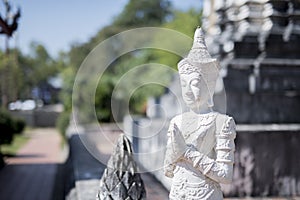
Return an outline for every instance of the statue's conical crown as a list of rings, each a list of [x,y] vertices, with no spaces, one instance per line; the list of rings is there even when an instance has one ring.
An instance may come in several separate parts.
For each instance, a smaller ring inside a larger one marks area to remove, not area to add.
[[[216,61],[216,59],[211,58],[211,57],[208,51],[205,41],[204,34],[201,28],[199,26],[194,33],[194,38],[193,45],[187,57],[187,60],[192,64],[203,63],[207,63]]]
[[[187,57],[180,61],[178,64],[179,73],[186,73],[194,71],[201,71],[201,65],[209,63],[216,62],[217,60],[211,57],[208,51],[205,41],[204,34],[201,28],[199,27],[195,30],[194,36],[193,45]]]
[[[219,68],[220,66],[216,59],[211,57],[208,51],[205,41],[204,35],[202,30],[199,26],[195,31],[193,45],[187,57],[182,59],[178,64],[178,68],[179,74],[189,74],[195,72],[199,73],[205,82],[207,86],[211,96],[213,95],[215,88],[216,81],[218,77],[219,73]]]

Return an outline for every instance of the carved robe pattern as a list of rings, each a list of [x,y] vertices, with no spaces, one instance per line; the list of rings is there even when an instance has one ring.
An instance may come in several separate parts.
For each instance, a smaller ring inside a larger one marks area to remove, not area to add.
[[[198,115],[188,112],[177,116],[172,119],[170,125],[168,132],[168,141],[165,162],[165,172],[166,176],[173,177],[171,189],[169,196],[170,200],[219,200],[223,198],[219,183],[230,183],[232,178],[233,165],[234,161],[234,141],[236,134],[234,121],[231,117],[214,112],[206,114]],[[172,141],[172,137],[170,137],[174,124],[177,126],[181,133],[186,144],[187,144],[183,152],[181,157],[174,162],[172,148],[173,143],[178,141]]]

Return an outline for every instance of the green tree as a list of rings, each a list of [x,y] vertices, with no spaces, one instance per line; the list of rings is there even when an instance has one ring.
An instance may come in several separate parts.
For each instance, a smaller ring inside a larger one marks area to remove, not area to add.
[[[0,91],[2,98],[2,103],[16,100],[18,97],[19,92],[22,85],[23,78],[22,71],[19,66],[17,61],[16,56],[19,52],[16,50],[11,50],[10,54],[6,54],[2,52],[0,52],[0,82]]]
[[[156,26],[168,28],[179,31],[192,37],[196,27],[200,25],[201,13],[194,10],[185,11],[174,11],[169,0],[130,0],[121,13],[115,18],[111,24],[102,29],[86,43],[80,44],[73,44],[70,51],[66,55],[66,57],[63,62],[65,66],[63,73],[64,84],[61,97],[65,105],[66,110],[71,110],[72,98],[72,90],[76,73],[84,59],[92,49],[101,42],[110,37],[125,30],[137,27],[148,26]],[[96,91],[95,102],[96,110],[99,121],[113,121],[111,110],[111,102],[112,92],[121,76],[136,66],[142,64],[151,63],[149,62],[164,64],[176,68],[176,64],[182,58],[169,52],[158,50],[146,50],[138,50],[122,56],[112,63],[102,76]],[[132,96],[130,100],[130,109],[135,113],[143,113],[146,100],[148,96],[159,96],[165,91],[164,87],[153,85],[136,91]],[[154,72],[153,71],[143,72],[148,76],[159,77],[167,83],[172,79],[167,74],[159,69]],[[121,91],[114,100],[116,100],[122,108],[124,95]],[[137,74],[134,78],[137,82],[140,81]],[[168,42],[159,40],[153,42]],[[126,113],[120,113],[120,118]],[[114,54],[109,51],[108,56],[112,56],[109,53]]]
[[[177,69],[177,64],[181,57],[172,53],[163,50],[151,49],[145,50],[138,50],[128,55],[122,56],[116,63],[114,67],[114,73],[110,75],[118,80],[121,76],[134,67],[142,64],[151,63],[157,63],[172,67],[172,68]],[[192,9],[186,12],[180,11],[174,11],[174,14],[172,20],[161,25],[162,27],[167,28],[173,29],[192,37],[197,26],[201,25],[200,23],[201,13]],[[149,96],[160,96],[165,92],[165,88],[161,86],[157,85],[151,85],[139,89],[132,95],[129,107],[133,113],[139,114],[143,114],[145,111],[145,102]],[[132,80],[133,78],[137,84],[143,82],[143,79],[147,79],[151,80],[151,78],[160,77],[162,83],[166,85],[170,82],[171,78],[171,74],[167,72],[165,68],[157,68],[155,71],[148,68],[148,70],[143,72],[143,76],[138,75],[140,74],[133,75]],[[168,43],[170,42],[176,45],[176,41],[164,40],[155,36],[154,43]],[[122,105],[122,100],[119,98],[118,103]],[[122,116],[121,116],[119,120],[122,120]]]
[[[184,12],[185,11],[174,11],[174,17],[172,21],[163,24],[162,27],[171,29],[187,35],[188,36],[192,38],[194,33],[197,26],[201,26],[201,21],[202,11],[197,11],[193,9],[188,10]],[[153,61],[173,67],[175,69],[177,69],[177,64],[181,57],[177,55],[176,55],[162,50],[153,51],[151,55]],[[160,41],[154,41],[160,43],[165,42],[169,42],[168,40],[164,41],[158,40]],[[173,42],[176,44],[176,41]]]
[[[63,72],[64,85],[61,97],[64,102],[66,110],[70,110],[72,101],[71,98],[72,89],[76,73],[84,59],[93,48],[102,41],[124,30],[136,27],[145,26],[159,26],[169,18],[171,17],[171,3],[167,0],[154,0],[150,1],[142,0],[130,0],[120,15],[116,17],[112,24],[100,30],[95,36],[91,38],[89,42],[82,44],[73,44],[70,51],[68,53],[68,58],[65,63],[67,67]],[[116,82],[117,78],[121,76],[123,72],[131,68],[126,68],[125,63],[127,63],[132,66],[127,60],[132,60],[132,53],[120,58],[110,66],[106,73],[104,73],[96,93],[95,103],[98,119],[101,121],[111,121],[112,119],[110,105],[111,95]]]
[[[37,87],[41,87],[46,84],[49,78],[55,76],[59,73],[61,66],[60,59],[56,60],[52,59],[47,50],[44,46],[36,42],[31,42],[31,48],[30,55],[26,56],[18,52],[18,64],[23,76],[22,82],[19,94],[19,98],[24,99],[31,98],[32,94],[31,93],[32,89]]]
[[[169,0],[130,0],[128,4],[127,4],[122,12],[115,20],[113,24],[114,25],[124,27],[131,27],[152,26],[158,26],[165,22],[166,20],[172,16],[171,8],[171,4]]]
[[[56,76],[60,72],[63,67],[63,63],[59,59],[55,60],[51,58],[44,46],[35,42],[31,44],[31,50],[30,55],[25,55],[17,49],[10,49],[10,53],[6,54],[0,51],[0,95],[8,102],[14,101],[18,99],[25,99],[32,98],[32,89],[37,87],[41,87],[47,84],[49,78]]]

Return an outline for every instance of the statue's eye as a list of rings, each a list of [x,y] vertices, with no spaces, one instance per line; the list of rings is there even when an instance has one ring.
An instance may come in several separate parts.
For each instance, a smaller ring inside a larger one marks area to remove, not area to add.
[[[186,87],[186,81],[182,80],[181,82],[181,86],[184,87]]]
[[[198,87],[200,84],[200,80],[198,79],[193,79],[190,83],[191,86]]]

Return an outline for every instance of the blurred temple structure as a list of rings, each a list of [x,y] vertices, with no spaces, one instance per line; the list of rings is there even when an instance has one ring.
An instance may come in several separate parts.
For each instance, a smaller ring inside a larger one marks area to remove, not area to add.
[[[217,56],[223,68],[222,74],[226,90],[227,100],[227,113],[234,116],[238,123],[300,123],[300,118],[296,110],[300,110],[300,78],[299,80],[300,72],[300,1],[298,0],[220,0],[205,0],[203,13],[204,17],[203,22],[203,27],[206,31],[207,44],[210,49],[211,54]]]

